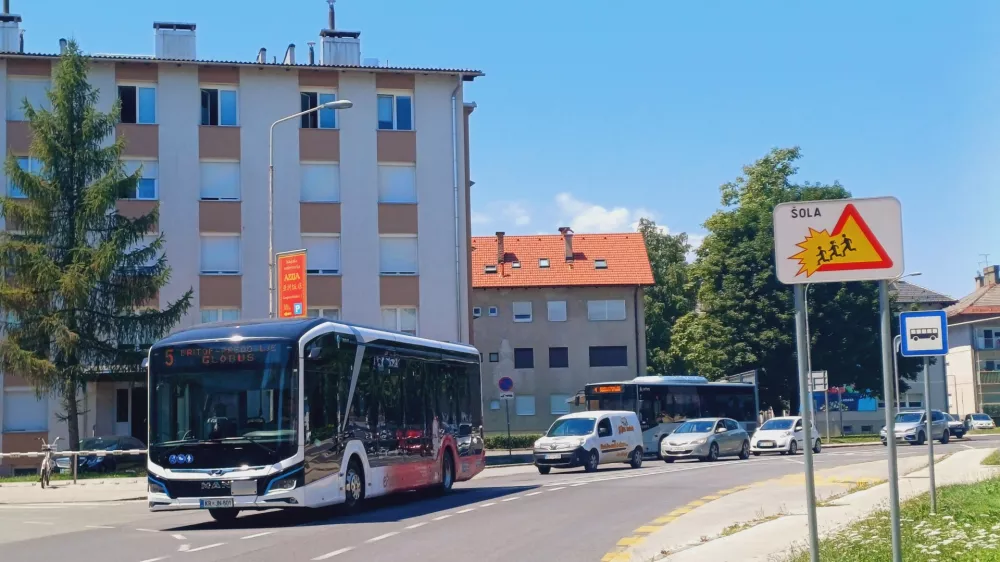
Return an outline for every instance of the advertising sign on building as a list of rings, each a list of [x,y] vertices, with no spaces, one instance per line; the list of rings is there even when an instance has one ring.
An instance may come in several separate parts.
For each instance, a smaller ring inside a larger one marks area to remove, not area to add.
[[[307,294],[306,249],[276,254],[278,282],[278,317],[283,319],[292,318],[302,318],[307,317]]]

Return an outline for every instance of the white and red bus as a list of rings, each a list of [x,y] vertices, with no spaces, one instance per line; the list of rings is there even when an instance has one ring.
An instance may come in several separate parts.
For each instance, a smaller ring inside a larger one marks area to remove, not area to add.
[[[241,510],[312,507],[341,504],[353,508],[365,499],[400,491],[434,487],[447,492],[456,481],[468,480],[485,468],[481,398],[480,355],[474,347],[321,319],[298,319],[208,324],[176,332],[150,347],[148,362],[149,390],[148,500],[151,511],[205,509],[218,521],[233,520]]]

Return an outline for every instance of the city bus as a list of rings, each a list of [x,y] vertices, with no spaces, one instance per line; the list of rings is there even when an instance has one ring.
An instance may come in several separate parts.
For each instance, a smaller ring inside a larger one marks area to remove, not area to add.
[[[241,510],[314,507],[343,503],[350,510],[367,498],[422,488],[448,491],[456,481],[469,480],[485,468],[481,397],[480,355],[473,346],[424,339],[404,334],[316,318],[206,324],[176,332],[151,346],[147,360],[149,383],[148,503],[150,511],[205,509],[217,521],[232,521]]]
[[[737,421],[749,434],[757,428],[759,407],[756,382],[713,382],[699,376],[641,376],[629,381],[586,384],[583,395],[588,410],[624,410],[636,412],[639,418],[643,435],[643,448],[649,453],[659,454],[661,440],[686,420],[704,417],[726,417]]]

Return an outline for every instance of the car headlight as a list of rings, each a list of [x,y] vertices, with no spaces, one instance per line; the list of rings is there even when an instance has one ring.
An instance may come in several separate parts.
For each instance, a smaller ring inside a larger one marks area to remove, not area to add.
[[[534,448],[538,448],[540,447],[541,439],[537,440],[536,440],[533,445]]]
[[[692,440],[692,444],[696,445],[700,445],[706,443],[708,439],[707,438],[704,438],[693,441]]]
[[[911,435],[916,433],[916,428],[910,428],[905,431],[905,433]]]
[[[296,487],[297,483],[297,476],[288,476],[286,477],[277,479],[270,484],[267,494],[269,494],[290,491]]]
[[[150,480],[148,483],[148,489],[149,493],[167,494],[165,487],[161,484],[157,482]]]
[[[791,431],[785,431],[782,433],[782,437],[789,437],[793,435],[793,432]]]

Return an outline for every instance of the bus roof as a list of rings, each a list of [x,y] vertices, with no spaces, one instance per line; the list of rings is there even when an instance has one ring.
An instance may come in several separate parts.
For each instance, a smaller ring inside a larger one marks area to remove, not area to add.
[[[704,377],[700,376],[653,375],[636,377],[631,380],[588,383],[586,387],[608,385],[625,385],[632,384],[655,385],[728,385],[753,387],[753,383],[733,383],[725,381],[711,381]]]

